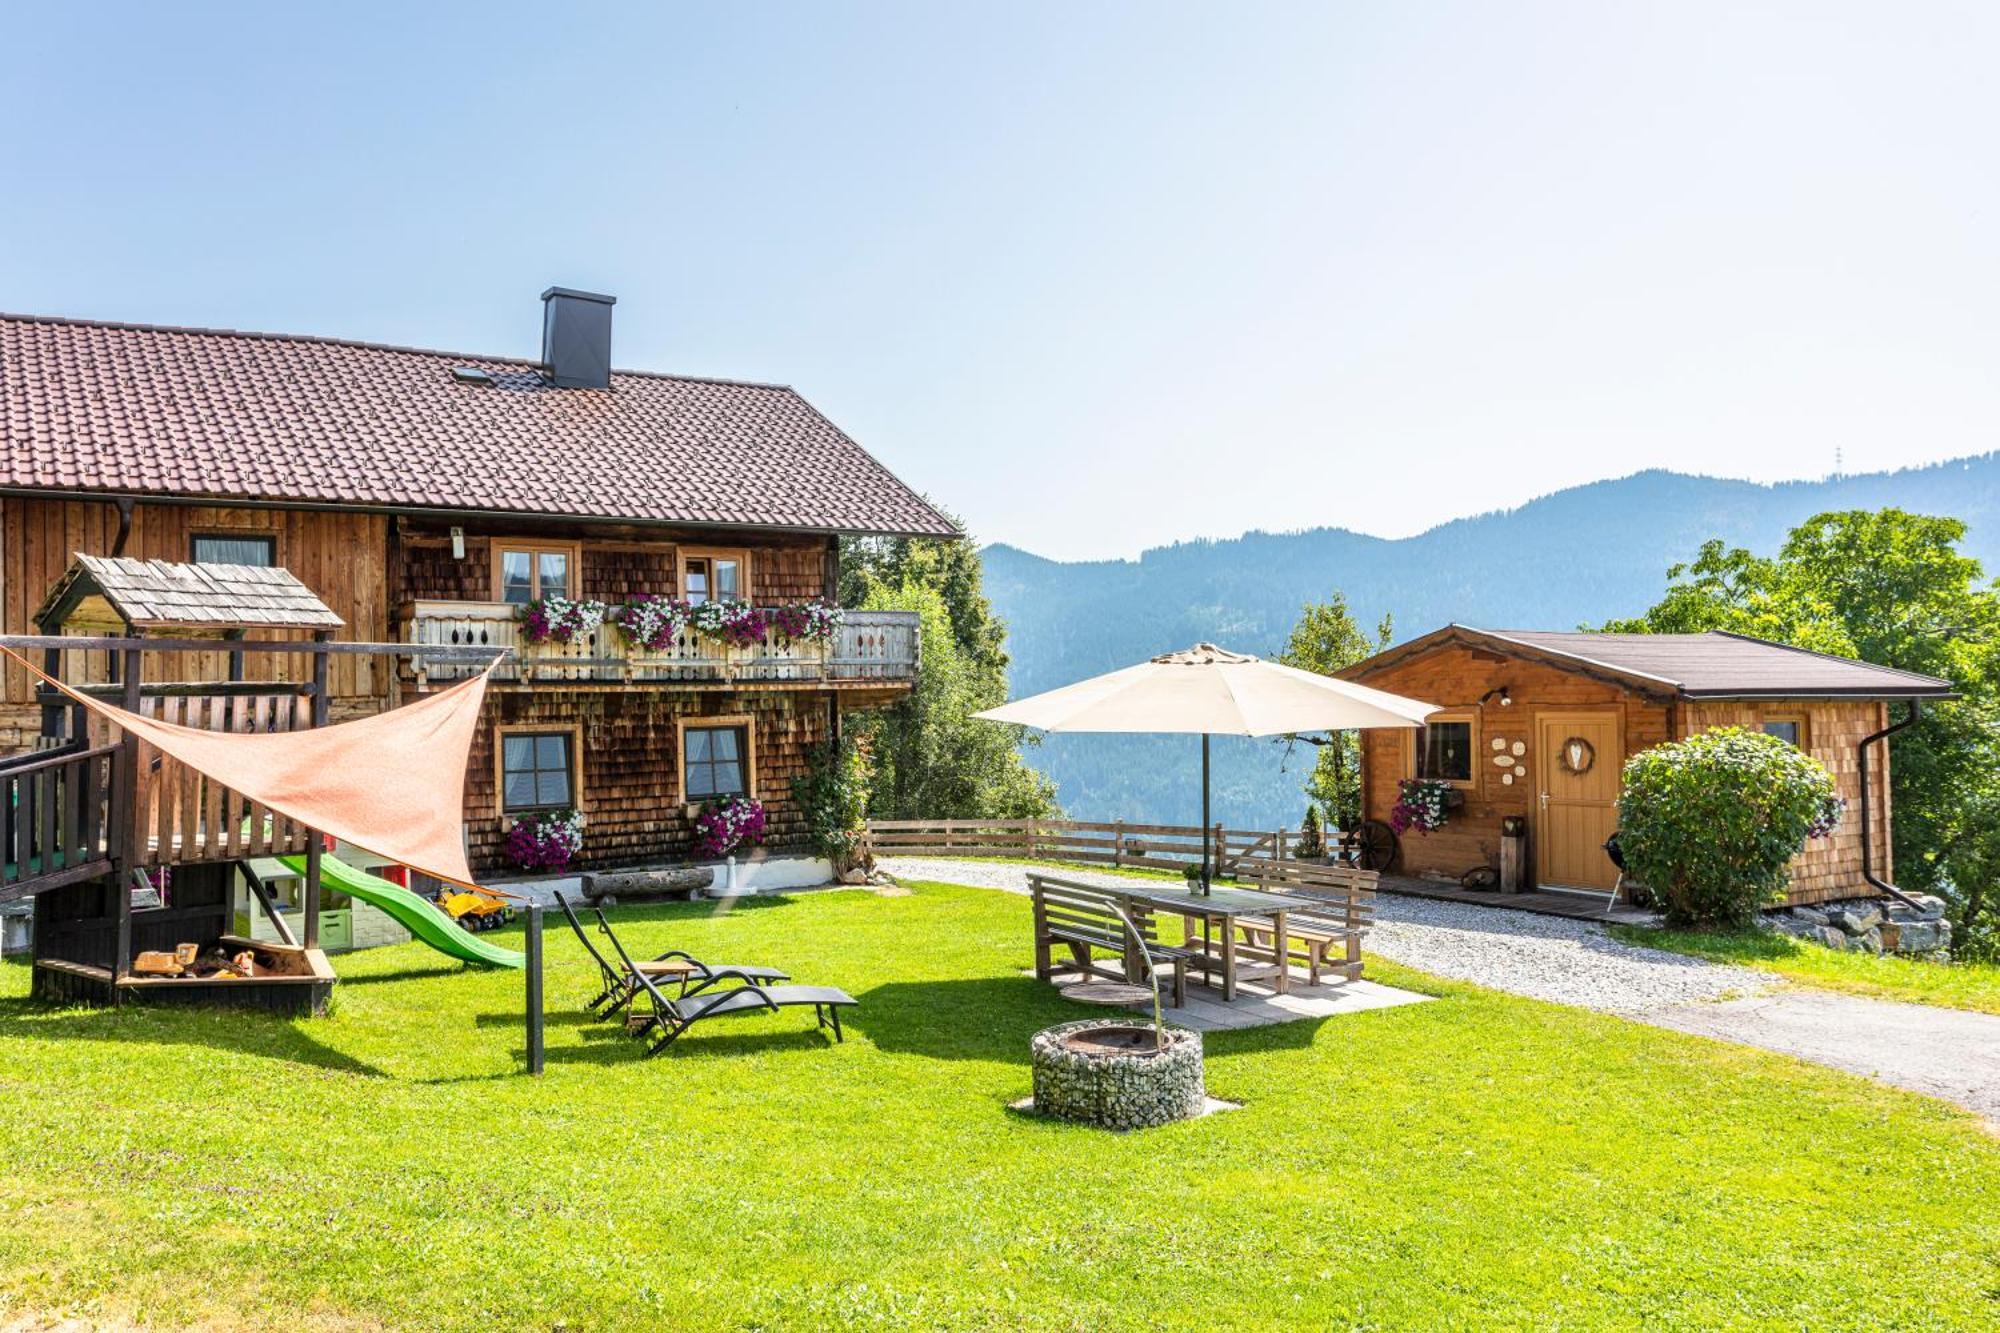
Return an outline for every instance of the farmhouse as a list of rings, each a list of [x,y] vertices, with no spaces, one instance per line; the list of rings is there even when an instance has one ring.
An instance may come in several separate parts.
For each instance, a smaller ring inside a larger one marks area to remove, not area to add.
[[[1474,867],[1500,865],[1504,822],[1525,828],[1524,876],[1537,887],[1608,894],[1618,881],[1603,844],[1616,828],[1620,772],[1626,757],[1653,745],[1724,725],[1763,730],[1799,746],[1826,764],[1849,808],[1841,827],[1799,854],[1789,901],[1807,903],[1872,895],[1891,867],[1887,736],[1927,700],[1951,697],[1951,685],[1941,680],[1719,631],[1678,635],[1484,630],[1453,624],[1359,662],[1343,676],[1440,705],[1421,729],[1361,732],[1364,818],[1387,822],[1404,779],[1431,778],[1450,784],[1454,804],[1442,829],[1401,836],[1398,867],[1403,873],[1460,875]]]
[[[512,649],[490,689],[463,795],[471,864],[481,874],[507,870],[506,837],[521,817],[574,809],[585,815],[582,868],[684,859],[694,851],[693,815],[704,802],[745,795],[766,805],[771,849],[802,848],[807,834],[789,785],[847,715],[906,695],[918,669],[914,615],[825,611],[837,596],[842,534],[957,537],[957,528],[788,387],[611,369],[612,297],[552,287],[542,295],[540,361],[444,353],[334,339],[0,315],[0,620],[9,634],[148,632],[98,599],[63,600],[79,555],[288,571],[354,642]],[[316,704],[332,722],[377,713],[479,671],[462,656],[334,655]],[[184,652],[148,679],[215,683],[214,726],[240,726],[261,692],[289,699],[303,688],[301,656]],[[650,640],[589,617],[567,637],[536,634],[530,612],[569,601],[621,606],[654,599],[756,610],[725,638],[678,624]],[[58,750],[85,744],[21,668],[9,665],[0,686],[0,750]],[[70,682],[106,684],[117,670],[109,654],[62,653]],[[311,627],[250,621],[256,638],[305,639]]]

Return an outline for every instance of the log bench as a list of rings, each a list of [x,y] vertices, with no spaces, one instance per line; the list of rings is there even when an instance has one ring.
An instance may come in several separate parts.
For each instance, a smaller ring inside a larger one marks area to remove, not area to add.
[[[1036,977],[1050,982],[1056,973],[1052,955],[1059,944],[1071,954],[1073,969],[1089,977],[1122,982],[1143,982],[1143,959],[1132,946],[1129,933],[1113,907],[1114,896],[1096,887],[1034,873],[1029,879],[1033,911]],[[1171,966],[1174,1008],[1186,1006],[1186,976],[1190,962],[1201,957],[1200,951],[1166,944],[1159,940],[1153,912],[1137,904],[1122,905],[1158,969],[1163,963]],[[1121,961],[1116,972],[1096,963],[1094,949],[1114,953]]]
[[[1379,872],[1348,866],[1263,858],[1245,858],[1238,866],[1238,881],[1257,890],[1304,899],[1299,911],[1287,915],[1287,963],[1305,967],[1312,985],[1319,985],[1323,974],[1334,971],[1348,981],[1361,978],[1360,943],[1372,922]],[[1239,954],[1274,963],[1271,929],[1244,925]]]

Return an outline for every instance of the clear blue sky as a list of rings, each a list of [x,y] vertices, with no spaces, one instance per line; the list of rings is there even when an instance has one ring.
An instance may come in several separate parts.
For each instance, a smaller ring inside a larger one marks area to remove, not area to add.
[[[1330,524],[1395,535],[1570,484],[1656,465],[1766,479],[1871,469],[2000,448],[1999,6],[1924,4],[837,5],[541,5],[33,5],[10,12],[0,58],[10,129],[0,140],[0,310],[333,334],[496,354],[536,351],[539,290],[552,282],[616,293],[620,365],[791,382],[910,481],[968,518],[978,536],[1065,557],[1127,554],[1176,537]]]

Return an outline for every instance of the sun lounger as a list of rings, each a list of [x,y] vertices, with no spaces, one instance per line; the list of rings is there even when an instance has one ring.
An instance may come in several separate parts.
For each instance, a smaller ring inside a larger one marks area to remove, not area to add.
[[[748,983],[788,982],[790,974],[775,968],[704,963],[681,950],[670,950],[653,959],[632,964],[600,908],[596,910],[600,930],[612,940],[620,957],[628,961],[628,969],[616,968],[597,947],[561,891],[553,895],[570,926],[600,970],[601,990],[586,1006],[594,1012],[608,1005],[605,1014],[615,1014],[633,1001],[639,991],[634,976],[645,975],[661,981],[675,981],[683,994],[695,983],[705,987],[730,978]]]
[[[838,1009],[858,1003],[852,996],[836,988],[793,985],[765,986],[750,982],[731,988],[719,988],[707,981],[677,998],[669,998],[646,973],[633,969],[630,974],[636,982],[636,994],[647,998],[652,1012],[638,1016],[631,1029],[635,1036],[658,1032],[645,1054],[654,1056],[701,1020],[728,1014],[778,1010],[782,1008],[812,1006],[820,1029],[831,1028],[837,1041],[845,1041]],[[614,934],[611,939],[621,959],[631,968],[633,963]]]

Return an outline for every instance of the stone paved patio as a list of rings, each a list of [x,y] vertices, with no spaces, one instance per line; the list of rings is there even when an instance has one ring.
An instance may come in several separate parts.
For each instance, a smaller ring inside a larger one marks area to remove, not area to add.
[[[1224,1003],[1220,989],[1189,979],[1185,1007],[1172,1007],[1170,991],[1163,990],[1164,1016],[1169,1023],[1204,1032],[1259,1027],[1300,1020],[1327,1018],[1428,1001],[1430,997],[1366,980],[1311,986],[1302,971],[1294,969],[1289,993],[1277,995],[1261,982],[1240,983],[1236,1002]],[[1059,987],[1085,979],[1077,973],[1058,971],[1054,983]],[[1132,1012],[1150,1015],[1150,1003],[1133,1006]]]

